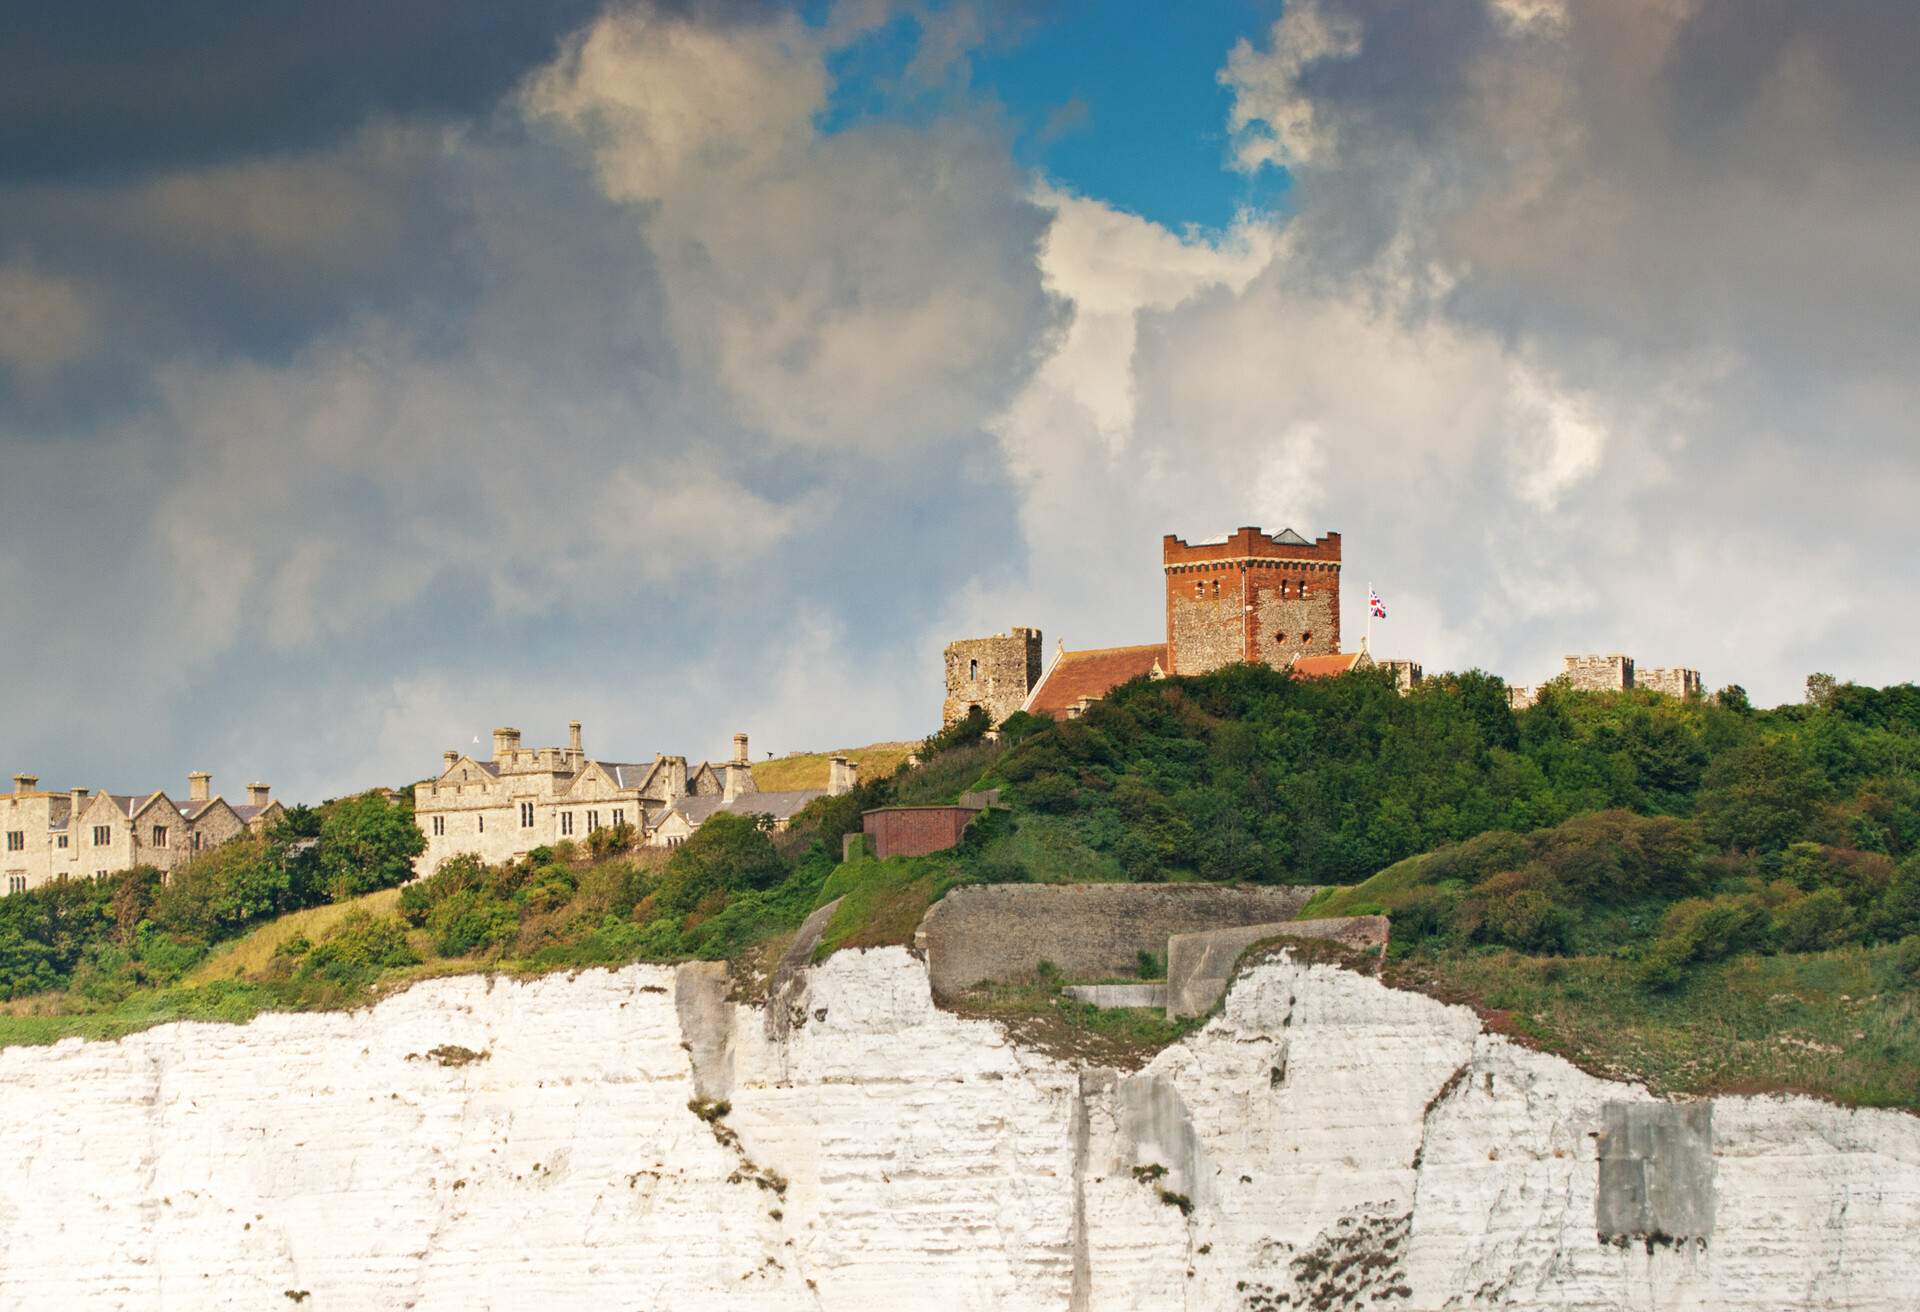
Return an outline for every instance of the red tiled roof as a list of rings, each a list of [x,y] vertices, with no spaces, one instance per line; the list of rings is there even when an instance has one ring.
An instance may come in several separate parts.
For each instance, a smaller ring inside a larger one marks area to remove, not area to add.
[[[1331,677],[1348,672],[1358,667],[1362,653],[1353,652],[1318,655],[1297,656],[1288,667],[1296,678],[1320,678]]]
[[[1062,651],[1030,698],[1026,708],[1032,714],[1066,718],[1068,709],[1084,697],[1100,698],[1119,685],[1139,676],[1152,673],[1155,668],[1165,669],[1166,648],[1164,642],[1156,644],[1075,651]]]

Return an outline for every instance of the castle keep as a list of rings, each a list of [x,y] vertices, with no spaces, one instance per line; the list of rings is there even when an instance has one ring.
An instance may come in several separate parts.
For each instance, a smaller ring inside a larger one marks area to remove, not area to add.
[[[1171,534],[1163,538],[1169,673],[1180,675],[1200,674],[1237,662],[1257,662],[1284,669],[1298,657],[1339,653],[1341,539],[1331,532],[1311,543],[1289,529],[1270,536],[1256,527],[1242,527],[1225,540],[1190,544]]]
[[[1008,634],[955,641],[945,648],[946,693],[942,713],[943,724],[963,720],[972,708],[978,705],[995,725],[1019,710],[1042,674],[1041,630],[1016,626]]]

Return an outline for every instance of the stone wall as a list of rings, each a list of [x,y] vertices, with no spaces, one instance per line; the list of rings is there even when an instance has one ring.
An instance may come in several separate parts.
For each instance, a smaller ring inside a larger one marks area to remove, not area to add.
[[[1238,661],[1260,661],[1282,669],[1296,656],[1333,653],[1339,651],[1340,536],[1332,532],[1310,543],[1288,534],[1269,536],[1257,528],[1244,527],[1220,542],[1190,544],[1170,534],[1163,538],[1163,566],[1166,582],[1169,673],[1198,674]]]
[[[1653,667],[1642,667],[1635,672],[1635,686],[1681,699],[1702,694],[1704,690],[1700,673],[1696,670],[1680,667],[1663,668]]]
[[[945,697],[942,710],[943,725],[963,719],[972,705],[979,705],[996,725],[1020,710],[1030,690],[1039,682],[1042,674],[1042,637],[1040,629],[1015,627],[1008,634],[955,641],[945,648]]]
[[[1618,654],[1603,655],[1565,656],[1562,678],[1571,689],[1579,691],[1621,691],[1635,686],[1633,658]]]
[[[963,887],[953,891],[927,911],[916,934],[915,945],[925,952],[935,995],[949,998],[980,982],[1030,975],[1042,961],[1053,963],[1071,981],[1137,975],[1139,952],[1161,956],[1175,934],[1292,919],[1316,890],[1311,887],[1240,888],[1192,885],[1077,884],[1073,885]]]

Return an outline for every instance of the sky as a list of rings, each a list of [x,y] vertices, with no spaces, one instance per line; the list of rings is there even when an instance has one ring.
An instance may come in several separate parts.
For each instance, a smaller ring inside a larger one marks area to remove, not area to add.
[[[546,0],[109,0],[78,7],[0,0],[0,627],[12,675],[0,684],[3,765],[55,788],[180,789],[201,768],[228,794],[259,778],[293,801],[415,780],[503,723],[552,744],[576,718],[602,758],[719,757],[742,730],[761,754],[920,736],[937,726],[944,643],[1025,624],[1078,649],[1161,637],[1160,536],[1215,537],[1244,524],[1345,537],[1345,632],[1361,630],[1367,583],[1388,602],[1374,652],[1537,683],[1569,652],[1620,652],[1791,702],[1812,670],[1872,684],[1911,680],[1920,643],[1920,332],[1920,7],[1854,0],[1209,0],[942,0]]]

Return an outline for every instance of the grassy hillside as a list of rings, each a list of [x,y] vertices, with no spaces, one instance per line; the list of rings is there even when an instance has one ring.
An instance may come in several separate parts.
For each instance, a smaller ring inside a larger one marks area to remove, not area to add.
[[[755,763],[752,768],[755,784],[762,791],[784,791],[827,788],[829,779],[829,758],[842,753],[859,765],[861,775],[869,778],[891,776],[910,754],[922,745],[918,742],[883,742],[836,752],[796,753]]]
[[[367,801],[315,822],[317,849],[274,839],[228,852],[161,887],[150,876],[0,899],[0,979],[14,999],[0,1015],[0,1043],[112,1034],[171,1018],[242,1019],[261,1009],[349,1006],[426,975],[475,970],[522,972],[695,958],[765,963],[813,908],[843,897],[820,951],[907,942],[925,907],[959,882],[1197,880],[1336,884],[1308,906],[1309,916],[1383,912],[1393,920],[1389,981],[1476,1007],[1492,1026],[1605,1074],[1676,1092],[1790,1089],[1854,1103],[1920,1108],[1920,689],[1836,687],[1819,705],[1755,712],[1733,689],[1714,701],[1549,690],[1537,707],[1514,714],[1498,681],[1479,674],[1440,677],[1406,697],[1371,673],[1303,684],[1261,667],[1236,667],[1202,678],[1133,683],[1067,724],[1016,717],[993,745],[969,722],[917,745],[925,764],[867,776],[852,794],[816,801],[781,835],[720,815],[674,852],[619,850],[629,836],[602,830],[590,848],[563,844],[497,867],[456,860],[430,879],[391,889],[401,816]],[[958,849],[931,858],[840,863],[841,839],[871,806],[949,801],[981,785],[1002,787],[1007,806],[978,820]],[[1142,1054],[1175,1030],[1062,1006],[1055,981],[1014,981],[965,1005],[1007,1023],[1038,1017],[1060,1051]]]

